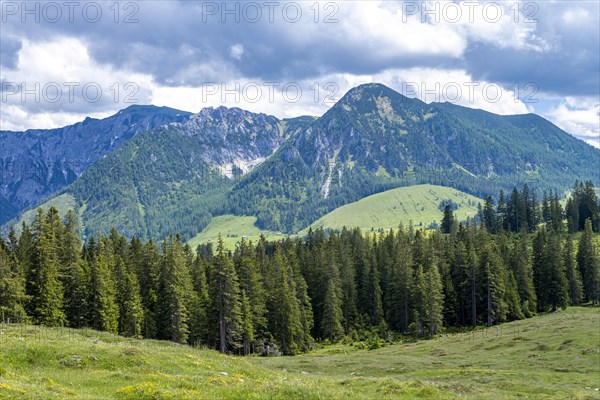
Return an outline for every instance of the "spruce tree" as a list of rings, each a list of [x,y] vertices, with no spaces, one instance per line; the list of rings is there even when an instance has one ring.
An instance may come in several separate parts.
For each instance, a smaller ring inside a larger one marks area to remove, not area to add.
[[[512,191],[507,204],[508,226],[509,230],[513,232],[519,232],[524,224],[524,218],[525,220],[523,205],[522,207],[523,202],[520,193],[515,186]]]
[[[383,313],[382,294],[380,283],[381,275],[380,277],[379,267],[374,252],[372,250],[369,265],[368,263],[366,273],[363,277],[363,287],[366,293],[366,303],[365,305],[370,325],[378,325],[383,321],[384,317]]]
[[[480,258],[481,284],[482,296],[484,300],[483,307],[485,311],[486,325],[490,326],[497,323],[505,321],[506,311],[506,305],[504,300],[505,290],[505,286],[504,267],[500,256],[494,244],[490,243],[486,240],[483,244]]]
[[[347,334],[354,327],[358,316],[357,305],[357,292],[355,276],[354,264],[351,258],[351,253],[349,243],[349,232],[344,229],[338,240],[336,248],[336,261],[339,266],[340,278],[342,297],[342,306],[344,330]]]
[[[470,288],[468,284],[467,252],[463,237],[461,239],[462,230],[459,230],[459,234],[455,242],[451,260],[450,261],[450,276],[456,293],[457,313],[457,325],[468,325],[470,312],[469,306],[470,302]]]
[[[449,234],[453,225],[455,220],[452,208],[450,204],[448,204],[444,207],[443,216],[443,217],[441,225],[441,232],[445,234]]]
[[[293,272],[286,260],[280,247],[276,247],[271,261],[269,277],[270,282],[269,305],[271,317],[271,331],[279,345],[283,354],[295,354],[299,349],[299,340],[302,336],[302,329],[300,307],[300,302],[298,301]]]
[[[210,305],[208,281],[207,280],[207,272],[209,263],[202,257],[198,255],[193,260],[190,272],[193,290],[192,301],[190,308],[191,313],[190,324],[190,341],[192,344],[203,343],[209,343],[211,333],[209,328],[208,311]]]
[[[352,231],[351,245],[352,249],[351,256],[354,264],[355,278],[357,290],[357,308],[358,316],[356,324],[358,328],[363,328],[368,319],[369,280],[370,260],[370,241],[364,237],[360,229],[356,228]],[[316,298],[310,296],[314,306],[316,302]],[[319,315],[315,312],[315,319],[318,320]],[[309,296],[310,294],[310,283],[307,279],[309,286]]]
[[[213,320],[218,328],[218,341],[217,346],[218,350],[224,353],[233,352],[237,352],[241,345],[241,297],[238,279],[235,269],[225,250],[222,238],[219,235],[217,246],[217,253],[213,260],[213,264],[210,279],[210,297],[212,301]]]
[[[564,211],[558,197],[558,193],[555,191],[553,195],[550,200],[550,225],[552,229],[556,232],[562,232],[564,229],[564,225],[563,221],[564,219]]]
[[[578,267],[575,255],[575,250],[572,236],[568,234],[566,241],[563,254],[564,254],[564,262],[568,286],[570,305],[579,305],[582,301],[584,297],[584,292],[581,274]]]
[[[159,337],[178,343],[186,343],[190,333],[190,306],[191,300],[190,295],[192,290],[191,279],[189,272],[186,266],[186,262],[184,250],[179,238],[171,236],[164,240],[160,276],[159,304],[159,308],[161,315],[159,322]]]
[[[521,319],[525,318],[525,315],[523,313],[521,305],[521,300],[519,295],[517,283],[514,274],[512,270],[508,268],[504,268],[504,280],[505,290],[504,301],[506,305],[507,309],[507,314],[510,320]]]
[[[290,252],[288,255],[288,261],[291,266],[293,274],[293,279],[296,289],[296,297],[298,300],[300,316],[300,326],[301,330],[298,333],[296,341],[300,351],[308,351],[313,340],[311,333],[314,326],[314,320],[311,301],[308,295],[308,288],[305,280],[301,273],[300,267],[298,264],[294,253]]]
[[[563,260],[561,240],[553,230],[548,231],[543,227],[535,237],[533,246],[534,250],[534,281],[538,298],[538,309],[543,312],[549,308],[555,310],[560,307],[563,308],[568,305],[568,287]]]
[[[424,274],[424,287],[425,291],[423,296],[425,313],[423,323],[425,330],[429,336],[433,336],[442,330],[443,320],[443,314],[444,300],[442,283],[438,268],[436,265],[431,265]]]
[[[542,218],[543,222],[547,223],[551,221],[552,216],[551,215],[550,203],[547,191],[543,191],[542,208]]]
[[[470,313],[471,324],[473,327],[477,325],[477,321],[478,313],[477,309],[478,301],[478,288],[480,277],[480,272],[478,268],[473,244],[469,241],[467,244],[467,257],[465,265],[467,278],[465,283],[468,287],[470,293],[469,297]]]
[[[416,265],[414,273],[412,277],[411,287],[412,291],[411,295],[412,311],[413,316],[412,319],[413,322],[409,325],[409,330],[416,338],[424,337],[426,332],[424,327],[425,313],[425,283],[424,272],[421,264]]]
[[[11,226],[8,233],[5,242],[0,236],[0,246],[4,246],[9,254],[14,254],[14,253],[18,246],[18,242],[19,240],[14,226]]]
[[[183,247],[185,262],[185,271],[187,279],[187,288],[186,292],[188,304],[189,321],[188,322],[189,332],[187,340],[188,344],[197,345],[204,342],[203,337],[204,331],[203,326],[207,324],[206,315],[206,311],[207,305],[203,298],[201,298],[202,294],[196,290],[197,283],[196,278],[197,268],[199,257],[195,254],[190,245],[186,243]],[[206,280],[202,284],[208,290]],[[178,235],[179,241],[182,238]]]
[[[566,213],[568,232],[570,233],[574,233],[578,231],[579,225],[579,206],[574,198],[570,197],[567,201],[565,208],[565,215]]]
[[[312,303],[315,323],[314,334],[317,338],[323,337],[321,330],[322,324],[318,322],[323,320],[324,299],[327,288],[326,241],[324,232],[321,228],[314,231],[310,231],[305,243],[301,248],[301,252],[299,258],[302,265],[302,273],[306,281],[309,296]],[[355,258],[355,262],[362,262],[365,260]],[[363,291],[358,293],[366,296],[366,292]]]
[[[397,236],[397,243],[391,267],[388,272],[388,290],[386,294],[386,321],[392,329],[402,332],[406,332],[410,323],[411,317],[410,305],[412,272],[412,251],[410,245],[410,241],[407,234],[401,228]]]
[[[534,232],[536,229],[540,221],[540,214],[539,205],[537,199],[536,191],[534,189],[530,189],[526,183],[523,188],[523,191],[527,190],[527,195],[525,196],[526,202],[526,217],[528,228],[530,232]]]
[[[253,311],[249,300],[245,290],[241,290],[241,305],[240,309],[241,317],[241,337],[243,349],[243,354],[247,355],[251,353],[253,349],[254,339]]]
[[[253,337],[260,339],[268,336],[267,317],[266,296],[263,283],[263,279],[257,261],[254,247],[243,238],[238,245],[235,263],[235,267],[241,290],[246,294],[250,309],[250,314],[246,317],[252,324]],[[255,343],[251,343],[252,348]]]
[[[26,295],[25,290],[25,280],[18,260],[14,254],[9,254],[8,250],[0,238],[0,322],[28,322],[28,317],[25,310]]]
[[[135,237],[132,241],[130,253],[131,260],[130,262],[136,265],[138,280],[140,287],[140,295],[142,302],[144,319],[142,323],[142,333],[145,338],[150,338],[154,339],[158,337],[159,302],[160,286],[160,278],[159,267],[161,263],[160,256],[157,249],[151,240],[144,244],[142,248],[138,249],[141,244],[137,244]]]
[[[577,195],[578,213],[578,230],[584,230],[587,219],[591,221],[593,231],[598,232],[600,227],[596,226],[596,221],[598,210],[598,200],[593,183],[590,181],[586,181],[585,184],[581,182],[575,192],[576,197]]]
[[[78,222],[76,214],[70,209],[66,215],[59,250],[59,257],[61,268],[61,280],[64,290],[64,302],[65,310],[70,326],[75,327],[81,327],[87,325],[87,319],[89,312],[87,303],[89,291],[89,270],[86,269],[87,265],[83,263],[81,251],[82,244],[78,234]]]
[[[592,221],[589,219],[586,220],[583,233],[579,239],[577,257],[577,263],[582,275],[586,299],[596,304],[600,302],[600,258],[597,247],[594,242],[594,236],[592,230]]]
[[[546,269],[545,260],[546,262],[547,233],[546,229],[543,228],[538,231],[533,240],[532,247],[532,259],[533,281],[537,298],[537,309],[540,311],[544,311],[548,304],[548,295],[547,290],[545,287],[545,279],[544,274]]]
[[[531,255],[528,246],[528,237],[526,231],[523,229],[513,242],[509,259],[509,266],[514,276],[521,305],[521,309],[525,317],[530,317],[534,315],[537,309],[537,298],[533,275],[533,269],[531,261]]]
[[[448,248],[446,253],[442,257],[439,264],[440,274],[442,282],[444,303],[444,326],[455,326],[459,324],[458,320],[459,318],[459,306],[457,289],[455,288],[454,283],[452,267],[452,260],[454,257],[452,253],[453,249]],[[448,243],[448,247],[453,247],[453,244]]]
[[[59,237],[62,226],[57,209],[52,206],[44,216],[43,209],[39,209],[34,223],[34,261],[29,273],[30,288],[29,293],[32,297],[30,311],[36,323],[49,326],[60,326],[67,322],[63,307],[63,288],[60,279],[60,263],[58,251],[59,245]]]
[[[341,285],[338,268],[331,254],[327,268],[327,282],[324,303],[323,317],[321,322],[322,326],[321,330],[324,337],[333,340],[337,340],[343,335],[344,331],[342,324],[343,315],[342,310],[342,294]]]
[[[492,197],[488,195],[485,199],[484,205],[482,213],[484,226],[489,233],[495,233],[496,231],[497,224],[495,210]]]
[[[17,244],[13,251],[13,253],[17,259],[21,267],[22,274],[26,277],[28,277],[33,264],[34,258],[34,253],[35,244],[33,234],[29,226],[23,221],[21,228],[21,233],[18,240]]]
[[[125,336],[141,337],[143,334],[142,326],[144,319],[142,302],[140,296],[140,290],[137,277],[131,266],[127,265],[120,256],[116,256],[116,265],[115,265],[117,281],[117,301],[119,308],[119,333]]]
[[[546,268],[543,274],[543,280],[548,304],[554,311],[558,308],[566,308],[569,302],[568,289],[568,283],[565,272],[564,260],[562,254],[562,243],[556,232],[550,231],[545,253],[545,263]]]
[[[104,330],[113,333],[118,333],[118,328],[119,310],[116,297],[116,286],[110,264],[113,256],[107,248],[106,240],[100,238],[98,247],[91,261],[90,268],[90,297],[89,301],[90,309],[90,323],[92,328],[99,330]]]
[[[502,228],[502,230],[507,231],[509,230],[508,222],[509,222],[507,207],[504,190],[500,190],[496,212],[498,219],[498,229]]]

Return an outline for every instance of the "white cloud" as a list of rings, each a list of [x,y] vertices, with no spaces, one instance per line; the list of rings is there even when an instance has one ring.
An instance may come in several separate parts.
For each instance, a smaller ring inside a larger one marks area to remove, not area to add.
[[[300,32],[294,29],[281,32],[281,36],[297,45],[317,45],[322,42],[327,43],[334,42],[347,46],[374,59],[392,59],[399,56],[406,57],[421,55],[441,56],[456,58],[464,56],[469,41],[481,42],[504,48],[525,49],[537,51],[546,51],[551,47],[540,37],[536,35],[537,23],[533,20],[536,13],[518,2],[456,2],[451,0],[394,2],[381,1],[357,1],[337,3],[338,9],[330,9],[337,22],[329,24],[317,23],[299,26]],[[304,12],[313,17],[316,7],[321,10],[319,17],[321,22],[325,17],[324,9],[326,2],[309,3]]]
[[[339,3],[338,23],[330,25],[333,29],[329,34],[333,35],[343,43],[349,43],[359,48],[368,45],[368,54],[382,57],[420,55],[441,55],[453,58],[459,58],[463,56],[470,41],[480,42],[504,48],[524,49],[538,51],[550,50],[549,44],[537,34],[537,11],[530,2],[457,2],[450,0],[440,1],[414,1],[400,2],[378,1],[358,1]],[[308,34],[299,35],[297,40],[314,44],[323,37],[320,25],[307,26]]]
[[[588,22],[590,19],[590,13],[586,10],[579,7],[573,7],[575,8],[569,9],[562,13],[561,18],[564,24],[582,24]]]
[[[149,87],[152,81],[149,76],[125,70],[115,70],[111,67],[99,64],[90,57],[85,43],[78,39],[66,37],[57,37],[52,40],[41,42],[23,41],[22,47],[18,54],[18,61],[15,69],[3,68],[0,74],[0,80],[3,86],[2,105],[0,112],[0,129],[9,129],[52,128],[67,125],[82,120],[87,116],[103,118],[133,103],[147,103],[149,99]]]
[[[48,42],[24,41],[15,70],[4,69],[0,78],[4,81],[24,84],[28,91],[39,86],[39,99],[19,94],[5,94],[6,101],[0,114],[1,129],[51,128],[67,125],[83,119],[87,116],[103,118],[131,104],[125,102],[129,94],[134,103],[163,105],[194,112],[208,106],[240,107],[255,112],[264,112],[280,117],[294,117],[300,115],[322,115],[348,90],[362,83],[381,82],[411,97],[417,97],[426,102],[449,102],[503,114],[527,112],[527,108],[513,97],[511,92],[497,86],[484,91],[489,82],[479,82],[469,85],[473,80],[465,71],[421,68],[387,70],[379,74],[361,75],[337,73],[325,75],[318,78],[293,81],[266,82],[243,77],[235,70],[211,61],[204,64],[193,64],[176,76],[173,83],[185,82],[188,75],[203,76],[203,81],[216,83],[195,87],[159,84],[150,76],[98,64],[90,57],[85,43],[78,39],[62,37]],[[43,92],[43,86],[54,81],[63,92],[59,102],[51,102]],[[102,99],[94,104],[85,94],[82,88],[87,84],[97,85],[102,91]],[[242,46],[233,45],[232,54],[241,56],[244,51]],[[66,82],[78,83],[72,93]],[[493,101],[486,101],[486,95],[493,97]],[[126,90],[126,83],[134,85]]]
[[[406,9],[402,7],[388,7],[387,1],[359,1],[343,3],[340,7],[342,14],[339,19],[339,23],[331,27],[339,31],[339,37],[341,41],[370,47],[368,52],[378,54],[382,57],[416,55],[420,54],[439,55],[444,55],[452,57],[458,57],[466,50],[467,41],[463,34],[450,24],[441,23],[437,24],[422,23],[419,15],[407,15]]]
[[[374,76],[375,81],[388,82],[396,90],[410,97],[415,97],[427,103],[436,102],[447,102],[472,108],[476,108],[503,115],[528,113],[530,111],[524,103],[516,98],[513,90],[491,82],[476,80],[463,70],[420,68],[413,68],[401,70],[389,70],[381,74]]]
[[[300,115],[322,115],[350,89],[364,83],[376,82],[385,84],[408,97],[415,97],[425,102],[447,102],[468,107],[481,109],[499,114],[517,114],[531,112],[524,103],[514,97],[514,91],[486,81],[476,81],[463,70],[451,70],[420,68],[394,69],[371,75],[337,74],[324,75],[318,79],[272,83],[240,78],[217,84],[208,84],[202,87],[190,88],[179,88],[157,87],[153,90],[153,103],[160,105],[167,105],[196,112],[204,106],[219,106],[240,107],[251,111],[269,113],[279,117],[294,117]]]
[[[597,99],[568,97],[557,106],[546,113],[547,118],[562,129],[594,146],[600,149],[600,105]]]
[[[229,51],[230,57],[234,59],[240,61],[245,52],[244,47],[242,44],[237,43],[237,44],[232,45],[229,49]]]
[[[12,105],[5,105],[0,116],[0,130],[5,130],[20,131],[30,129],[45,129],[56,128],[74,124],[83,120],[88,116],[99,118],[105,118],[115,113],[113,112],[101,112],[90,114],[84,113],[62,112],[39,112],[35,113],[27,112],[24,107]]]
[[[536,34],[539,15],[539,5],[531,2],[502,2],[486,1],[477,3],[471,2],[465,2],[457,4],[449,0],[440,3],[442,10],[450,4],[455,4],[451,7],[461,7],[460,20],[455,23],[448,21],[453,16],[446,16],[445,23],[455,24],[469,40],[495,45],[501,48],[511,48],[521,50],[531,50],[539,52],[547,51],[551,47],[548,42]]]

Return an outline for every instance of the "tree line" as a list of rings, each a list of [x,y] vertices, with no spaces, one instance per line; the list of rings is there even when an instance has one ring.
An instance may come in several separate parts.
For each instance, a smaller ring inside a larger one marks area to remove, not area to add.
[[[364,235],[359,229],[344,229],[340,232],[310,231],[306,238],[267,242],[263,237],[256,244],[242,238],[234,251],[227,251],[221,238],[213,245],[201,245],[194,251],[177,236],[169,236],[160,243],[125,238],[114,229],[107,235],[92,237],[83,245],[79,236],[76,215],[70,210],[62,222],[56,209],[51,207],[46,213],[40,209],[31,227],[24,223],[19,236],[13,230],[6,240],[0,240],[0,312],[4,321],[25,322],[51,326],[89,327],[128,336],[162,339],[180,343],[201,344],[230,354],[293,354],[308,351],[315,340],[389,338],[400,334],[427,337],[436,335],[446,327],[489,325],[530,317],[537,313],[587,302],[600,303],[600,248],[589,217],[579,238],[558,231],[549,223],[530,235],[524,227],[518,233],[502,230],[492,235],[483,223],[452,224],[448,232],[415,230],[412,226]]]
[[[522,228],[534,233],[540,224],[550,225],[553,230],[559,232],[567,231],[573,233],[584,230],[585,222],[590,219],[594,232],[600,232],[600,207],[593,182],[576,181],[564,208],[560,201],[561,196],[555,191],[551,193],[544,191],[541,200],[535,190],[525,184],[520,191],[515,187],[508,196],[501,190],[498,195],[496,203],[491,195],[485,196],[484,205],[479,207],[477,218],[484,226],[488,232],[495,233],[502,231],[519,232]],[[443,222],[445,234],[449,231],[449,224],[448,220],[451,209],[445,209]]]

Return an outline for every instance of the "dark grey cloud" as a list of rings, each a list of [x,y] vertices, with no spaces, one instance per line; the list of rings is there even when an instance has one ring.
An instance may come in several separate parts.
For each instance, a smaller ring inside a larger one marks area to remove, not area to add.
[[[264,3],[258,1],[262,16],[257,24],[251,21],[254,14],[226,14],[221,8],[245,7],[242,2],[156,1],[120,2],[118,15],[112,2],[87,2],[99,5],[102,15],[95,21],[95,7],[84,9],[85,3],[78,3],[71,18],[63,7],[63,17],[55,23],[50,9],[45,16],[41,5],[39,23],[30,15],[22,23],[22,15],[3,15],[1,45],[2,67],[14,68],[21,39],[44,41],[61,36],[76,37],[85,41],[91,56],[96,62],[120,69],[149,74],[162,86],[196,86],[202,83],[240,77],[267,81],[304,80],[335,73],[362,74],[375,74],[388,69],[418,67],[441,68],[463,68],[476,79],[506,84],[535,82],[541,91],[562,95],[597,95],[600,84],[598,73],[600,66],[600,3],[592,1],[533,2],[538,8],[533,34],[548,47],[540,51],[513,43],[501,43],[491,36],[471,35],[465,27],[447,25],[448,31],[465,37],[466,47],[464,53],[450,35],[432,35],[430,42],[425,41],[421,32],[409,32],[387,43],[377,41],[377,32],[391,29],[386,21],[355,28],[363,30],[356,35],[351,34],[356,15],[351,15],[353,2],[335,2],[335,23],[325,24],[326,10],[322,10],[317,24],[310,8],[313,2],[302,2],[303,16],[299,23],[292,23],[293,10],[281,11],[287,2],[279,2],[271,23]],[[407,41],[423,42],[416,51],[394,51],[394,40],[403,48]],[[230,47],[238,44],[243,46],[243,53],[238,59],[230,56]],[[401,8],[398,2],[383,3],[390,10]],[[448,51],[432,52],[429,47],[448,46]],[[564,20],[564,12],[572,11],[571,21]]]
[[[15,68],[17,64],[18,58],[18,53],[21,48],[21,41],[13,37],[5,35],[0,35],[0,67],[11,68]]]
[[[537,20],[535,34],[547,43],[549,49],[543,50],[502,48],[479,42],[471,42],[465,54],[463,66],[476,79],[484,79],[501,83],[510,86],[517,84],[521,87],[529,82],[535,83],[542,92],[565,96],[597,96],[600,88],[600,2],[590,1],[537,2],[539,9],[535,16]]]
[[[585,95],[596,93],[600,83],[597,72],[600,65],[599,15],[597,2],[575,2],[535,3],[538,7],[535,35],[549,43],[550,48],[542,52],[529,49],[502,48],[487,41],[471,40],[462,59],[443,54],[434,56],[427,52],[412,54],[382,53],[378,43],[368,43],[369,36],[350,38],[339,34],[341,25],[348,22],[343,3],[337,2],[336,23],[315,25],[307,4],[302,4],[304,14],[299,23],[291,23],[294,9],[283,10],[284,2],[273,10],[273,22],[269,22],[268,8],[258,2],[262,16],[257,24],[251,9],[244,14],[244,4],[239,2],[180,2],[152,1],[122,3],[117,14],[113,3],[98,1],[102,15],[95,23],[96,7],[75,7],[71,17],[63,6],[60,22],[52,22],[54,14],[40,6],[40,23],[34,23],[32,15],[26,15],[28,23],[21,23],[22,15],[9,15],[4,28],[15,34],[42,41],[59,34],[84,38],[94,59],[101,63],[150,74],[161,84],[177,86],[195,85],[216,79],[211,73],[236,72],[241,76],[267,80],[304,79],[330,73],[373,74],[388,68],[462,66],[476,78],[510,84],[515,83],[536,82],[542,90],[560,94]],[[14,67],[20,41],[2,36],[2,65]],[[238,43],[244,46],[244,55],[238,60],[230,59],[229,47]],[[570,10],[574,12],[574,21],[565,24],[563,13]],[[195,65],[208,65],[197,73],[185,73]],[[588,18],[577,14],[577,9],[590,13]],[[223,9],[233,10],[237,6],[238,11],[228,15]],[[303,34],[313,39],[302,40]]]
[[[444,55],[432,56],[425,46],[415,54],[381,51],[385,43],[373,43],[371,37],[358,35],[350,41],[340,26],[348,24],[348,6],[338,1],[335,10],[321,10],[319,23],[315,23],[314,11],[310,11],[311,2],[281,2],[273,11],[273,22],[269,21],[268,8],[259,1],[262,17],[258,23],[252,23],[253,16],[240,12],[239,22],[235,22],[235,15],[227,14],[222,10],[208,16],[209,6],[226,7],[224,2],[197,2],[151,1],[147,2],[127,2],[121,4],[136,4],[135,9],[121,10],[117,23],[112,2],[100,2],[103,17],[96,22],[89,22],[94,7],[85,12],[78,7],[74,12],[73,22],[69,22],[63,8],[63,19],[55,23],[42,15],[37,24],[30,15],[24,24],[19,15],[9,15],[3,27],[16,35],[38,41],[51,39],[59,35],[71,36],[85,39],[93,58],[100,63],[150,74],[161,84],[174,85],[195,85],[213,79],[210,75],[185,75],[185,71],[194,65],[225,65],[226,70],[235,71],[241,76],[267,80],[298,80],[336,72],[359,74],[376,73],[391,67],[436,66],[444,61]],[[302,4],[303,15],[299,22],[293,24],[294,7],[283,11],[286,4]],[[234,44],[244,45],[244,55],[238,60],[230,58],[229,49]],[[336,23],[324,23],[324,19],[333,11]],[[125,14],[133,12],[134,21],[124,22]],[[236,5],[244,2],[228,2]],[[219,67],[216,72],[223,72]]]
[[[303,43],[294,43],[287,34],[282,36],[282,30],[295,31],[302,36],[304,28],[300,25],[292,25],[284,21],[278,21],[273,24],[261,24],[242,21],[238,23],[223,23],[215,17],[209,17],[205,23],[200,9],[179,8],[188,15],[181,16],[182,12],[176,12],[172,15],[164,15],[158,18],[153,12],[141,13],[139,31],[117,45],[114,37],[87,33],[91,53],[98,62],[114,65],[119,68],[127,67],[142,72],[152,74],[159,83],[169,85],[194,86],[208,81],[228,79],[224,77],[212,76],[207,70],[205,74],[189,75],[184,72],[195,65],[221,65],[215,72],[224,73],[226,69],[241,76],[267,80],[299,80],[331,72],[369,73],[389,67],[391,61],[373,57],[355,57],[357,43],[342,42],[324,35],[316,40]],[[230,47],[240,43],[244,48],[244,55],[238,60],[230,58]],[[393,60],[396,64],[402,60]]]

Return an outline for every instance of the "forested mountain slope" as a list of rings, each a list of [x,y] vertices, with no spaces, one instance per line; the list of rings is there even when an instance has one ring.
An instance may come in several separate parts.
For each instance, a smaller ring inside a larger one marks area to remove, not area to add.
[[[305,117],[283,120],[234,108],[207,108],[182,123],[173,124],[141,134],[97,162],[62,192],[73,195],[88,233],[118,227],[124,234],[158,238],[172,232],[180,232],[186,240],[193,237],[207,225],[213,216],[227,214],[256,216],[258,227],[276,232],[297,233],[325,214],[341,206],[389,189],[423,183],[452,187],[481,198],[525,183],[541,191],[558,189],[560,193],[569,188],[575,180],[597,180],[600,163],[600,151],[533,114],[504,116],[444,103],[427,104],[404,96],[383,85],[369,84],[354,88],[320,118]]]
[[[83,121],[66,127],[54,129],[33,129],[22,132],[0,131],[0,226],[20,214],[23,210],[36,205],[45,198],[57,192],[75,180],[100,158],[113,151],[142,131],[147,131],[172,122],[186,121],[190,113],[166,107],[146,106],[133,105],[105,119],[87,118]]]

